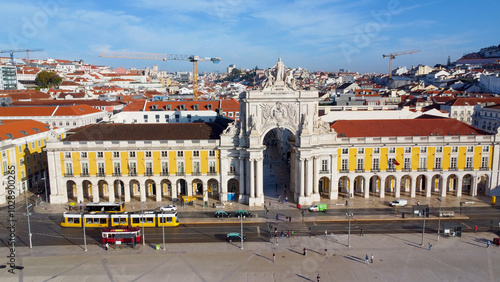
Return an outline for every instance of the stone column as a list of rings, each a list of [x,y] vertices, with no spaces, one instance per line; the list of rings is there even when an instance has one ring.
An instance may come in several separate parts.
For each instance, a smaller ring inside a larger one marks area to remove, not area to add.
[[[440,194],[440,197],[446,197],[448,186],[449,188],[448,178],[445,174],[444,176],[443,174],[442,179]]]
[[[432,177],[426,177],[426,197],[431,197],[432,187]]]
[[[249,201],[251,200],[253,203],[255,196],[255,160],[251,158],[249,160],[249,183],[250,190],[249,188]]]
[[[457,181],[459,182],[455,185],[456,187],[455,195],[458,197],[461,197],[462,196],[463,182],[463,177],[457,176]],[[471,188],[472,190],[472,185]]]
[[[305,195],[304,178],[304,160],[303,158],[299,158],[299,165],[298,180],[299,186],[300,196],[302,199]],[[299,201],[300,203],[300,200]]]
[[[82,202],[83,204],[84,200],[84,197],[83,190],[81,182],[80,184],[75,184],[76,186],[77,194],[77,198],[78,202]]]
[[[171,181],[171,188],[172,192],[171,190],[172,196],[171,194],[172,199],[177,199],[178,197],[178,186],[177,179],[174,179],[174,181]]]
[[[204,203],[206,201],[208,201],[208,192],[206,192],[208,189],[208,182],[202,182],[203,188],[203,199]]]
[[[416,196],[416,184],[417,180],[415,177],[414,179],[410,179],[410,198],[415,198]]]
[[[475,175],[477,176],[472,176],[471,179],[471,193],[470,191],[471,196],[477,196],[478,189],[477,188],[478,179],[477,177],[479,176]]]
[[[146,195],[147,183],[145,183],[144,182],[143,187],[138,186],[140,187],[140,200],[141,202],[145,202],[146,200]]]
[[[385,198],[386,177],[384,176],[380,176],[379,189],[379,197],[381,198]]]
[[[92,200],[94,203],[98,203],[99,201],[99,193],[98,184],[91,183],[90,186],[91,184],[92,197],[93,195]]]
[[[319,164],[319,158],[317,157],[313,157],[313,180],[312,182],[313,186],[312,201],[320,201],[319,182],[319,171],[321,167],[321,164]],[[323,190],[326,190],[327,188],[323,183]]]
[[[311,195],[313,191],[313,186],[315,185],[314,181],[313,160],[312,158],[307,158],[306,161],[306,169],[305,173],[306,187],[306,197],[311,197]]]
[[[354,179],[348,178],[348,196],[349,198],[353,198],[354,196],[354,181],[355,183]]]
[[[256,180],[255,197],[259,199],[262,197],[263,193],[263,158],[261,157],[256,160],[256,173],[257,177]]]
[[[125,184],[125,181],[124,184],[124,192],[125,202],[129,202],[131,201],[130,188],[130,182]]]
[[[115,192],[114,187],[115,189],[114,185],[112,185],[104,184],[108,191],[108,194],[109,202],[115,202]]]
[[[162,200],[162,196],[163,188],[161,184],[161,179],[158,179],[158,181],[155,181],[156,191],[156,200],[157,202],[161,202]]]
[[[400,193],[401,189],[399,181],[397,180],[399,180],[395,175],[394,180],[394,190],[395,198],[399,198],[400,197]]]
[[[364,177],[362,178],[360,178],[361,186],[363,190],[363,197],[365,198],[369,198],[369,194],[370,190],[367,186],[368,186],[370,185],[366,185]]]
[[[238,168],[239,178],[239,201],[241,202],[245,200],[245,164],[244,159],[245,158],[241,157],[239,159],[239,170]]]

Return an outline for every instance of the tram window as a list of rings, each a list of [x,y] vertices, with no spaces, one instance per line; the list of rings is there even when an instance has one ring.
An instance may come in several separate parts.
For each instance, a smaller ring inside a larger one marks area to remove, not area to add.
[[[119,222],[119,218],[113,218],[113,224],[118,224]]]
[[[134,223],[139,223],[139,218],[133,218],[132,221]]]
[[[159,218],[159,222],[161,223],[165,223],[165,218]]]
[[[105,224],[107,222],[106,218],[100,218],[99,222],[102,224]]]
[[[146,218],[147,223],[153,223],[154,221],[154,219],[152,218],[148,218],[150,217]]]
[[[168,217],[167,219],[167,223],[172,223],[172,217]]]
[[[122,224],[126,224],[127,223],[127,219],[125,218],[120,218],[120,223]]]
[[[68,223],[73,223],[73,218],[68,218]]]
[[[80,224],[80,218],[74,218],[74,223],[76,224]]]
[[[93,219],[91,218],[87,218],[86,223],[88,224],[92,224],[93,223]]]

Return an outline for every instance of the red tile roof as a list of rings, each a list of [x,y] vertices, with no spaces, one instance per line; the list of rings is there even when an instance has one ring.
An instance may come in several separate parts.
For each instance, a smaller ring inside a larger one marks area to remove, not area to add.
[[[331,127],[337,132],[339,137],[385,137],[408,136],[436,136],[461,135],[489,135],[491,134],[454,119],[442,118],[426,118],[424,119],[411,119],[377,120],[340,120],[331,124]]]
[[[454,106],[463,106],[468,105],[473,106],[479,103],[500,103],[500,97],[493,97],[489,98],[457,98],[454,100],[447,103],[447,105]]]
[[[37,134],[43,132],[49,131],[50,126],[44,123],[32,120],[4,120],[0,122],[0,140],[13,139],[21,138],[27,136]]]
[[[19,116],[19,117],[24,116],[80,116],[99,112],[103,112],[87,105],[76,105],[74,106],[50,106],[16,107],[3,107],[0,113],[0,116],[6,116],[10,117]]]

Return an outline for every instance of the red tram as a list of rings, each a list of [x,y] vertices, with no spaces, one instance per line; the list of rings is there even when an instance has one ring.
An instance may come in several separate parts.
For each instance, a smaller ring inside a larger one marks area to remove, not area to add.
[[[102,243],[104,244],[108,243],[115,244],[132,244],[134,245],[142,240],[139,227],[121,226],[122,227],[102,228]]]

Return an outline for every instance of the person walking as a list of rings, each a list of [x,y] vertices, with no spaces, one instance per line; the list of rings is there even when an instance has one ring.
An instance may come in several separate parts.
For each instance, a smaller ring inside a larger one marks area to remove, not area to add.
[[[324,251],[324,256],[327,256],[328,255],[327,248],[325,248]]]
[[[475,225],[474,228],[474,232],[477,233],[477,225]]]
[[[303,248],[303,255],[306,256],[307,255],[307,251],[306,248]]]
[[[288,197],[286,195],[285,200],[286,204],[288,201]]]
[[[105,246],[105,250],[108,251],[109,247],[109,243],[106,243]]]
[[[488,249],[491,243],[488,239],[487,243],[487,247]]]
[[[365,259],[365,264],[369,264],[369,258],[367,253]]]
[[[375,255],[371,254],[371,261],[370,261],[373,265],[374,261],[374,256]]]
[[[273,263],[275,263],[275,259],[276,257],[275,253],[273,253]]]
[[[80,201],[80,202],[80,211],[81,213],[83,208],[82,201]]]
[[[318,273],[317,278],[317,282],[321,281],[320,280],[320,275]]]
[[[432,246],[432,245],[429,241],[428,246],[429,244],[429,252],[431,250]]]

